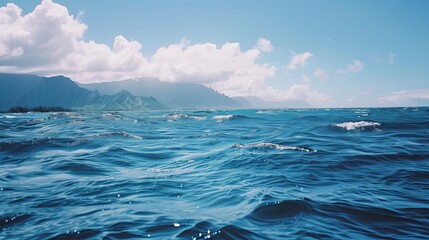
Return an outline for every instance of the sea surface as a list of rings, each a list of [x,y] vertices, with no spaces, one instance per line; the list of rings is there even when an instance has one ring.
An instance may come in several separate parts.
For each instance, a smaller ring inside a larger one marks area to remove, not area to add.
[[[429,108],[366,108],[362,109],[316,109],[197,111],[109,112],[87,112],[0,114],[0,239],[283,239],[429,239]]]

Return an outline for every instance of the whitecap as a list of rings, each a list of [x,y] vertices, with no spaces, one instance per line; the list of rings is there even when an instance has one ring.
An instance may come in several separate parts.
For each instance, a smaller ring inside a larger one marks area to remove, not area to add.
[[[179,113],[176,113],[172,114],[167,114],[163,116],[169,120],[167,121],[171,121],[170,122],[174,120],[185,119],[191,119],[195,120],[200,121],[206,120],[206,117],[200,116],[195,116],[184,114]]]
[[[338,124],[334,124],[334,126],[348,130],[354,130],[358,128],[363,129],[366,127],[374,127],[379,126],[382,124],[377,122],[360,121],[358,122],[346,122]]]
[[[199,121],[203,121],[206,120],[206,117],[196,116],[189,116],[189,118]]]
[[[234,117],[234,115],[216,115],[218,116],[213,116],[212,119],[215,120],[219,121],[228,120]]]
[[[267,142],[269,143],[262,143],[244,144],[235,144],[234,147],[239,148],[271,148],[281,150],[293,150],[305,152],[317,152],[317,150],[315,150],[307,148],[295,146],[280,145],[280,144],[271,143]]]
[[[176,120],[184,118],[188,118],[188,115],[184,114],[179,114],[176,113],[172,114],[167,114],[163,116],[166,117],[168,119]]]
[[[274,114],[274,111],[270,110],[259,110],[255,113],[258,114]]]
[[[0,117],[1,118],[5,118],[9,119],[12,118],[16,118],[16,116],[7,115],[3,115],[1,116]]]

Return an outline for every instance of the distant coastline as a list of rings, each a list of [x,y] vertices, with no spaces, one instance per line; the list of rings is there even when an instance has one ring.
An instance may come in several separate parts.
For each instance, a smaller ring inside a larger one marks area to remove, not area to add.
[[[15,106],[17,107],[12,107],[6,111],[4,112],[9,113],[19,113],[38,112],[68,112],[73,110],[68,109],[58,106],[52,106],[48,107],[44,106],[32,107],[31,108],[23,106]]]

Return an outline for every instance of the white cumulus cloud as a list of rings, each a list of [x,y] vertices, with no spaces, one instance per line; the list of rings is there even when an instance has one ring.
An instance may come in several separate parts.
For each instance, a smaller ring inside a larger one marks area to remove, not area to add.
[[[346,69],[339,69],[335,72],[341,74],[351,73],[355,73],[359,72],[363,69],[364,65],[360,60],[356,59],[352,62],[353,63],[348,64]]]
[[[14,4],[10,3],[0,9],[0,57],[0,71],[26,72],[47,75],[63,74],[82,82],[97,81],[119,77],[128,77],[137,76],[144,72],[147,62],[140,51],[141,45],[135,41],[129,41],[122,36],[117,36],[114,41],[113,49],[104,44],[82,40],[88,27],[68,12],[67,8],[50,0],[43,0],[33,11],[23,16],[19,7]]]
[[[271,52],[273,49],[273,45],[272,47],[271,41],[265,38],[259,38],[256,44],[256,49],[257,49],[263,52]]]
[[[319,92],[311,88],[310,84],[305,83],[301,84],[296,84],[292,85],[289,89],[281,90],[275,89],[270,87],[269,86],[265,92],[259,96],[269,100],[279,101],[278,100],[284,101],[285,100],[295,100],[304,101],[308,103],[313,106],[324,106],[332,100],[330,96],[324,93]]]
[[[295,70],[299,67],[304,67],[307,63],[308,59],[310,59],[313,55],[313,54],[309,52],[305,52],[303,53],[297,54],[293,54],[293,55],[288,65],[287,64],[287,69],[291,70]]]
[[[262,53],[273,51],[273,47],[270,40],[263,38],[258,39],[254,48],[242,50],[239,43],[227,43],[220,45],[209,43],[198,43],[192,44],[186,40],[157,49],[153,55],[145,57],[141,51],[141,44],[137,41],[128,39],[121,35],[116,36],[112,46],[83,39],[88,27],[80,21],[82,12],[75,16],[71,15],[67,8],[50,0],[43,0],[33,11],[25,15],[17,5],[10,3],[0,9],[0,72],[29,73],[43,75],[65,75],[79,82],[99,82],[126,79],[140,77],[152,77],[169,82],[188,82],[204,84],[230,96],[257,96],[280,100],[293,99],[301,97],[306,101],[327,100],[327,96],[311,89],[307,84],[293,86],[286,90],[277,90],[269,87],[265,81],[269,78],[275,76],[277,69],[275,65],[258,61]],[[312,53],[306,52],[299,54],[294,54],[287,68],[292,69],[305,66]]]
[[[303,83],[309,83],[310,81],[310,79],[307,74],[305,74],[301,76],[301,79]]]
[[[0,64],[0,71],[25,72],[46,75],[64,74],[80,82],[96,82],[146,76],[158,78],[162,81],[179,82],[192,82],[206,84],[212,84],[216,82],[233,81],[238,83],[224,84],[239,87],[239,84],[253,85],[275,74],[275,69],[273,65],[255,63],[262,52],[272,51],[271,41],[262,37],[257,41],[256,48],[245,51],[241,50],[239,43],[226,43],[220,47],[210,43],[191,44],[185,41],[158,49],[153,56],[145,58],[141,51],[141,44],[136,41],[127,39],[120,34],[116,37],[112,46],[82,39],[88,27],[79,20],[80,16],[75,17],[69,14],[67,8],[50,0],[44,0],[34,10],[26,15],[22,15],[21,9],[14,4],[10,3],[0,9]]]
[[[328,75],[325,71],[320,68],[316,68],[313,73],[313,75],[321,80],[325,80],[328,76]]]
[[[363,65],[364,66],[362,62],[357,59],[352,62],[352,63],[348,65],[347,70],[350,72],[355,73],[359,72],[363,69]]]
[[[275,74],[275,67],[268,64],[260,64],[255,63],[261,52],[256,49],[252,49],[245,51],[241,50],[239,43],[226,43],[219,47],[211,43],[189,44],[189,42],[183,41],[178,44],[174,44],[158,49],[150,59],[149,71],[151,74],[159,77],[161,81],[178,82],[193,82],[205,84],[210,84],[218,82],[223,82],[232,80],[239,81],[255,79],[262,81]]]

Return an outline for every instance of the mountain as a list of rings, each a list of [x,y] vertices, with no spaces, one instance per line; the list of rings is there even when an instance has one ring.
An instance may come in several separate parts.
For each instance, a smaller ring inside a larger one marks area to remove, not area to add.
[[[138,96],[152,96],[165,105],[171,108],[188,109],[199,109],[222,108],[238,108],[242,107],[241,105],[231,98],[212,89],[201,84],[187,83],[174,83],[162,82],[156,79],[142,78],[140,79],[98,83],[86,84],[79,85],[90,90],[97,90],[103,94],[114,94],[121,90],[127,90],[132,94]]]
[[[164,109],[167,107],[162,104],[152,97],[145,97],[135,96],[125,90],[123,90],[113,95],[97,95],[96,100],[89,103],[84,106],[83,109],[92,110],[108,110],[112,111],[125,110],[133,110],[156,109]]]
[[[259,98],[255,96],[247,96],[245,97],[233,97],[233,99],[242,105],[246,108],[306,108],[311,107],[307,102],[298,100],[273,101],[266,101]]]
[[[233,99],[238,103],[244,108],[249,109],[254,108],[254,106],[245,98],[247,97],[232,97],[232,99]]]
[[[126,91],[119,92],[114,95],[101,95],[99,92],[86,89],[79,86],[69,78],[63,76],[47,77],[42,77],[34,75],[22,74],[14,74],[0,73],[0,110],[5,111],[12,107],[21,106],[30,108],[40,106],[50,107],[51,106],[59,106],[65,108],[95,110],[132,110],[155,109],[163,109],[165,106],[152,97],[146,97],[134,96],[130,93]]]

